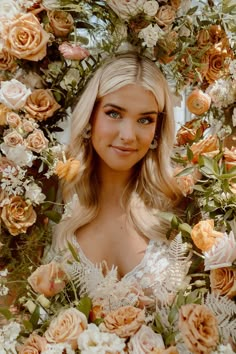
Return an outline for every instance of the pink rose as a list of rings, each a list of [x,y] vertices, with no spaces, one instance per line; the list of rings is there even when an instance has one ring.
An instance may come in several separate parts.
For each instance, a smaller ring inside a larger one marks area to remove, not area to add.
[[[129,353],[132,354],[147,354],[151,352],[154,348],[163,349],[165,348],[163,340],[161,335],[156,333],[149,327],[145,325],[142,325],[140,329],[131,337],[129,342],[128,345]]]
[[[16,128],[20,126],[21,124],[21,119],[19,115],[14,112],[8,112],[6,116],[6,123],[12,128]]]
[[[28,96],[30,95],[31,91],[31,90],[26,88],[26,86],[17,80],[13,79],[9,81],[3,81],[1,84],[0,97],[0,101],[8,107],[15,110],[22,108],[24,105]]]
[[[66,284],[66,275],[61,266],[53,260],[50,264],[42,265],[33,272],[28,279],[28,283],[29,283],[35,292],[45,295],[46,297],[50,297],[55,295],[63,290]]]
[[[18,145],[23,145],[24,141],[21,135],[16,131],[13,131],[5,135],[3,139],[6,145],[10,147],[16,147]]]
[[[100,326],[101,331],[118,334],[117,335],[122,338],[127,338],[131,336],[144,324],[145,320],[145,315],[144,310],[139,309],[132,306],[123,306],[116,310],[112,311],[105,316],[104,321]]]
[[[81,60],[89,56],[90,54],[88,50],[78,45],[71,44],[66,42],[64,42],[59,46],[59,50],[66,59],[75,60]]]
[[[225,232],[222,237],[220,237],[217,241],[207,252],[203,252],[205,258],[204,262],[206,271],[211,269],[215,269],[224,267],[228,267],[232,265],[232,264],[236,259],[236,241],[233,233],[232,230],[228,236]]]
[[[78,349],[78,343],[77,343],[79,336],[87,327],[87,319],[85,315],[81,312],[75,308],[70,308],[61,311],[57,317],[52,320],[47,330],[44,335],[48,343],[63,343],[65,342],[70,344],[73,349]]]
[[[28,337],[24,344],[24,345],[21,346],[18,353],[21,354],[39,354],[46,350],[47,343],[46,339],[36,334],[37,333],[32,333],[29,338]]]

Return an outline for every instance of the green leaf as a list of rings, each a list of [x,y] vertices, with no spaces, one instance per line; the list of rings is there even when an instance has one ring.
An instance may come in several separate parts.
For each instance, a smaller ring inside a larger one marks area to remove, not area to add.
[[[75,249],[70,242],[67,242],[68,247],[74,259],[78,262],[80,262],[80,260],[77,253]]]
[[[198,7],[199,6],[195,6],[195,7],[189,9],[187,13],[187,15],[191,16],[192,15],[197,11]]]
[[[168,320],[171,325],[173,324],[176,318],[176,315],[177,317],[179,311],[177,306],[173,306],[170,311],[168,315]]]
[[[203,186],[199,185],[197,185],[197,184],[193,186],[193,189],[200,192],[205,192],[205,188]]]
[[[156,314],[154,321],[154,325],[153,327],[155,331],[156,332],[161,334],[164,333],[164,328],[161,321],[159,314]]]
[[[180,232],[181,231],[188,233],[190,235],[192,231],[192,229],[190,225],[186,223],[181,223],[183,224],[179,224],[178,228]]]
[[[181,171],[181,172],[176,175],[176,177],[183,176],[185,176],[193,173],[195,168],[193,167],[189,167],[185,169]]]
[[[85,314],[88,319],[92,306],[92,302],[91,299],[87,296],[86,296],[82,298],[81,298],[77,307],[78,310]]]
[[[30,321],[34,329],[36,329],[40,318],[40,312],[38,304],[35,309],[30,318]]]
[[[8,309],[9,308],[1,307],[0,308],[0,313],[8,320],[9,320],[13,317],[12,314]]]
[[[61,219],[61,214],[53,210],[46,210],[44,213],[44,215],[48,217],[51,220],[56,223],[59,223]]]
[[[23,320],[23,324],[26,330],[30,332],[33,331],[33,327],[31,322],[26,320]]]
[[[187,156],[189,161],[192,161],[194,154],[193,156],[193,152],[189,146],[187,146]]]

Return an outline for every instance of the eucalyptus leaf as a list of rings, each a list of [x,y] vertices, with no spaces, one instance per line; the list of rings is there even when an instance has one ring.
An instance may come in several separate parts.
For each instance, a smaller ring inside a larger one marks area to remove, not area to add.
[[[8,308],[4,307],[0,307],[0,314],[1,314],[8,320],[9,320],[13,317],[12,314]]]
[[[30,318],[30,321],[32,325],[33,329],[36,329],[40,318],[40,309],[38,305],[37,305],[35,309]]]
[[[91,299],[87,296],[86,296],[82,298],[81,298],[77,307],[78,310],[85,314],[85,315],[88,319],[92,306],[92,302]]]
[[[80,262],[80,260],[78,256],[77,252],[70,242],[68,240],[67,245],[72,255],[75,260],[75,261]]]

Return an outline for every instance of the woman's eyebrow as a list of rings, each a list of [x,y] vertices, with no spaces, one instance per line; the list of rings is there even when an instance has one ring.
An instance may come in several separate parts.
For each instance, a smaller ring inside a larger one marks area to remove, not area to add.
[[[108,103],[103,106],[104,108],[107,107],[112,107],[124,112],[126,111],[126,109],[119,106],[115,104],[111,103]],[[149,111],[141,113],[138,115],[143,115],[154,114],[158,115],[158,112],[156,111]]]

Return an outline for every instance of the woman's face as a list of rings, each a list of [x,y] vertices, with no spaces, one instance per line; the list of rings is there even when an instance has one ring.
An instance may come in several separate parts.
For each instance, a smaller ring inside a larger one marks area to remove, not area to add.
[[[100,159],[101,164],[108,167],[113,170],[118,171],[128,171],[138,162],[143,158],[149,149],[155,134],[158,112],[158,106],[153,93],[136,84],[129,84],[103,97],[96,106],[92,118],[92,143],[93,147]]]

